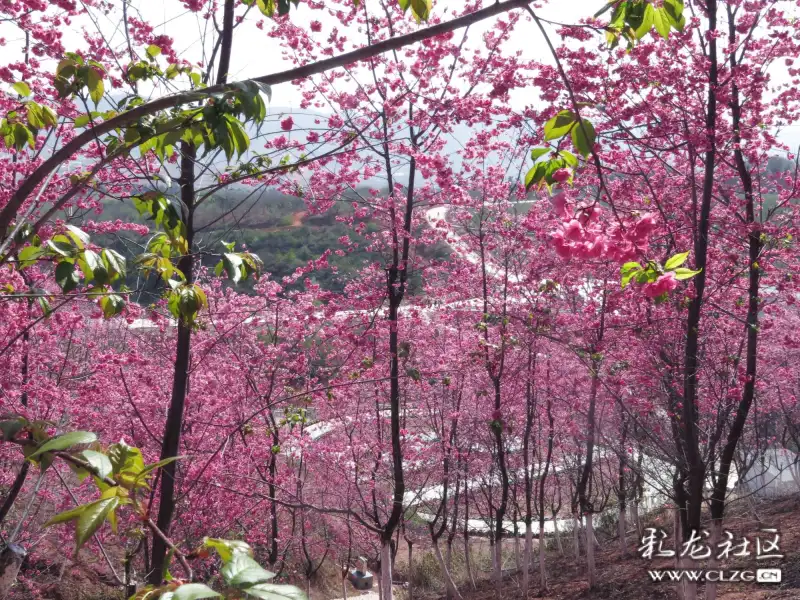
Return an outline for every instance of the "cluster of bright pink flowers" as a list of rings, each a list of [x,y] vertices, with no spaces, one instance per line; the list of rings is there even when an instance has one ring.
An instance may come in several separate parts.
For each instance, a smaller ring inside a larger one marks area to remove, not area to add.
[[[550,234],[551,239],[557,254],[563,258],[593,259],[608,258],[623,261],[635,259],[647,243],[650,236],[656,225],[655,217],[649,213],[626,222],[616,219],[607,224],[602,218],[603,210],[597,202],[580,204],[574,208],[569,206],[566,195],[562,193],[552,197],[553,210],[561,219],[558,228]]]

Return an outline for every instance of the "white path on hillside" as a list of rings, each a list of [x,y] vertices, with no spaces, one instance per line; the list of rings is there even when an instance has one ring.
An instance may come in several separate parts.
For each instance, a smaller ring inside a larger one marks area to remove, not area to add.
[[[447,226],[446,216],[449,210],[449,206],[438,206],[429,209],[425,214],[426,221],[431,228],[435,230],[440,230],[447,229],[446,242],[458,256],[462,258],[471,264],[480,266],[481,262],[481,258],[479,254],[470,250],[468,246],[458,234],[451,228]],[[504,271],[490,262],[490,258],[487,256],[486,267],[486,271],[489,276],[499,278],[505,275]],[[508,272],[508,279],[509,283],[518,283],[521,279],[516,275]]]

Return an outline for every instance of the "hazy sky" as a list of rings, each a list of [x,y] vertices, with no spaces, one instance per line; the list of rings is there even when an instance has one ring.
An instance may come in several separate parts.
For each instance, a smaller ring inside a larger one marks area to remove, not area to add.
[[[201,60],[203,53],[201,38],[205,32],[210,47],[210,23],[197,14],[187,11],[179,0],[130,0],[130,14],[138,15],[155,27],[156,32],[171,36],[175,41],[174,46],[182,57],[195,62]],[[257,18],[251,18],[236,29],[232,58],[231,78],[240,80],[283,70],[293,66],[283,59],[279,43],[267,35],[268,25],[262,30],[256,27]],[[114,46],[124,46],[124,35],[118,14],[106,15],[94,11],[73,22],[73,29],[65,34],[64,43],[67,48],[84,46],[82,28],[92,31],[96,30],[95,22],[101,27],[107,40]],[[548,3],[537,10],[541,17],[558,22],[573,23],[584,17],[590,16],[603,6],[605,0],[559,0]],[[542,62],[552,62],[543,38],[532,23],[524,22],[515,30],[508,48],[522,51],[524,57],[533,57]],[[19,60],[21,47],[24,41],[14,24],[4,23],[0,25],[0,37],[5,37],[6,45],[0,48],[0,64]],[[297,90],[290,83],[274,87],[272,105],[278,107],[298,108],[300,99]],[[336,23],[322,11],[312,11],[302,1],[298,9],[292,9],[291,18],[301,22],[312,18],[320,20],[324,26],[320,36],[325,36]],[[450,17],[454,8],[463,7],[463,0],[433,0],[434,14],[444,19]],[[511,105],[518,108],[537,102],[534,90],[514,90],[511,97]],[[475,47],[482,42],[482,35],[491,25],[491,19],[470,27],[467,47]],[[787,127],[780,136],[783,141],[794,147],[800,144],[800,124]],[[770,68],[774,83],[789,81],[787,68],[781,59]],[[364,45],[366,41],[364,33],[351,29],[347,34],[352,47]],[[367,6],[374,5],[376,0],[366,0]],[[485,0],[484,5],[492,4],[495,0]],[[795,3],[781,2],[788,6]]]

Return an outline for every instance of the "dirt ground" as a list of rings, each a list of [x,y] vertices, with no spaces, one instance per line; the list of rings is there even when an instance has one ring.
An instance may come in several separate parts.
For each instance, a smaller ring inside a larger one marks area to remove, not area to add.
[[[547,592],[539,588],[538,565],[532,576],[532,589],[529,596],[546,600],[584,600],[588,599],[639,600],[676,600],[677,596],[674,583],[653,583],[647,574],[648,569],[673,568],[673,562],[668,559],[649,562],[636,555],[633,536],[629,536],[628,544],[633,553],[628,557],[622,557],[617,540],[609,540],[596,552],[597,578],[599,584],[596,590],[589,592],[582,564],[577,566],[573,557],[550,557],[548,561],[548,574],[550,578]],[[725,562],[719,567],[729,569],[751,569],[776,566],[782,568],[782,582],[778,584],[741,583],[735,584],[719,584],[718,600],[800,600],[800,498],[791,498],[759,507],[758,512],[761,522],[757,520],[752,512],[734,512],[725,522],[725,528],[738,536],[749,536],[752,540],[761,528],[777,528],[781,534],[780,547],[785,559],[767,564],[757,564],[753,556],[733,562]],[[465,600],[495,600],[494,585],[483,578],[474,590],[464,585],[461,591]],[[507,577],[502,597],[509,600],[522,598],[520,575],[515,574]],[[414,594],[416,600],[432,600],[445,597],[438,594]],[[698,590],[697,598],[706,597],[702,584]],[[669,523],[654,523],[655,526],[669,527]]]

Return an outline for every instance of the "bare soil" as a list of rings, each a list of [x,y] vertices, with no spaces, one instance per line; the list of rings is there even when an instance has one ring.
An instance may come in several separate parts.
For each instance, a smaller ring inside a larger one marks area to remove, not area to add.
[[[537,563],[532,571],[532,587],[528,597],[546,600],[677,600],[676,583],[653,583],[646,572],[650,569],[674,568],[672,559],[646,561],[635,554],[637,542],[631,534],[628,538],[629,556],[622,556],[618,540],[606,540],[596,552],[597,578],[599,585],[591,593],[585,580],[584,557],[578,565],[573,557],[548,556],[548,590],[540,589]],[[720,568],[753,570],[760,567],[780,567],[782,571],[782,583],[776,584],[741,583],[719,585],[717,600],[800,600],[800,498],[790,498],[763,505],[758,508],[759,523],[753,512],[734,512],[725,522],[724,528],[732,532],[736,537],[747,536],[753,541],[761,528],[777,528],[781,534],[780,547],[785,559],[764,564],[756,563],[754,549],[751,557],[721,564]],[[465,600],[496,600],[494,583],[483,578],[473,590],[470,585],[460,587]],[[514,573],[505,578],[502,599],[522,599],[521,575]],[[417,600],[443,599],[444,595],[415,593]],[[705,598],[704,587],[699,585],[697,599]],[[663,522],[653,526],[668,526]],[[761,533],[763,540],[770,535]]]

